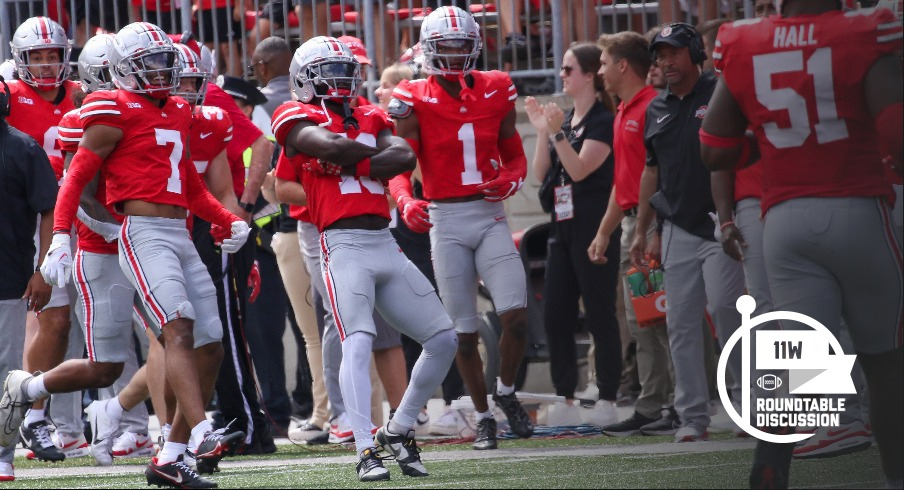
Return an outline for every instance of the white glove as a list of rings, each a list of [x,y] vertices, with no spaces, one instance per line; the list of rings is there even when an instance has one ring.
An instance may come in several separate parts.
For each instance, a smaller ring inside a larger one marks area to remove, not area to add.
[[[121,225],[112,223],[102,222],[91,217],[84,211],[82,207],[78,207],[77,216],[80,221],[92,231],[98,234],[107,242],[112,242],[119,239],[121,229]]]
[[[51,244],[40,268],[40,271],[46,283],[52,286],[63,287],[69,282],[72,263],[71,253],[70,238],[69,233],[57,233],[53,235]]]
[[[714,231],[714,237],[717,243],[721,243],[721,231],[720,222],[718,216],[712,212],[708,212],[709,215],[715,226]]]
[[[243,246],[247,239],[250,232],[250,228],[246,222],[242,220],[234,221],[231,225],[231,236],[228,238],[223,240],[221,247],[222,251],[229,254],[235,253]]]

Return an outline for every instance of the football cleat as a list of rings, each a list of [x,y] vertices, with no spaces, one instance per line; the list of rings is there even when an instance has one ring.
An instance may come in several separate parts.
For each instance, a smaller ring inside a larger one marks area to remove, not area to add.
[[[20,427],[22,446],[34,452],[34,458],[43,461],[57,462],[66,460],[65,454],[54,443],[51,438],[51,433],[49,424],[42,419],[27,426]]]
[[[488,450],[497,449],[497,424],[495,418],[483,418],[478,421],[475,440],[473,444],[473,449],[478,450]]]
[[[140,434],[132,432],[124,432],[115,442],[112,448],[112,455],[115,457],[132,457],[149,456],[154,454],[153,440],[146,434]]]
[[[356,466],[356,471],[360,481],[365,482],[388,480],[390,479],[390,473],[383,465],[380,459],[376,457],[373,448],[366,448],[361,454],[358,462]]]
[[[415,433],[413,429],[409,431],[407,435],[403,435],[391,433],[385,426],[378,429],[374,439],[379,448],[389,452],[397,462],[405,475],[413,477],[421,477],[429,474],[423,465],[419,455],[420,452],[415,441]]]
[[[196,489],[217,488],[217,483],[202,477],[188,466],[184,462],[182,456],[175,461],[170,463],[159,465],[157,462],[157,458],[153,458],[151,462],[145,470],[145,474],[148,485],[155,485],[159,487],[180,488]]]
[[[0,434],[0,447],[5,447],[16,442],[19,437],[19,429],[27,412],[31,407],[32,403],[28,401],[23,389],[23,384],[34,375],[20,370],[14,370],[9,372],[4,384],[2,398],[0,398]]]
[[[514,393],[507,395],[501,395],[498,393],[493,393],[493,401],[502,409],[508,419],[511,431],[521,438],[530,438],[533,433],[533,426],[529,417]]]
[[[87,415],[92,429],[92,441],[90,452],[99,466],[111,466],[113,462],[112,448],[114,443],[114,434],[119,426],[120,420],[109,416],[107,412],[107,406],[112,399],[92,402],[84,411]]]
[[[226,432],[226,428],[222,428],[207,434],[198,446],[195,456],[197,463],[196,465],[199,473],[204,474],[210,474],[219,471],[218,462],[224,457],[246,438],[243,431]]]
[[[51,438],[54,445],[62,451],[66,459],[70,459],[88,456],[89,452],[90,446],[83,434],[79,434],[76,438],[56,431],[52,434]],[[35,453],[30,450],[26,454],[26,458],[30,460],[36,459]]]

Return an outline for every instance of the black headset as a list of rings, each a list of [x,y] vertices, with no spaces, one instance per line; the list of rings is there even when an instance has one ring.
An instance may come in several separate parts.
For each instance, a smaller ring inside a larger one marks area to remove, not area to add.
[[[8,117],[10,114],[10,107],[11,91],[1,74],[0,76],[0,83],[2,83],[4,90],[3,92],[0,92],[0,117]]]
[[[686,39],[691,60],[693,64],[697,65],[701,64],[708,59],[704,48],[704,44],[702,36],[694,27],[689,24],[680,22],[666,25],[662,29],[669,28],[672,32],[670,36],[675,35]],[[655,38],[669,37],[667,36],[662,36],[661,31]]]

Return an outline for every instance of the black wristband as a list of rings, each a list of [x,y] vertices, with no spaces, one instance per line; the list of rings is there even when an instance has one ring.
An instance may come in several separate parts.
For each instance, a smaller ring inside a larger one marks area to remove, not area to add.
[[[567,139],[566,135],[564,131],[559,131],[553,135],[555,142],[560,142]]]
[[[254,208],[254,204],[252,203],[246,203],[238,200],[238,204],[240,208],[249,213],[253,212]]]

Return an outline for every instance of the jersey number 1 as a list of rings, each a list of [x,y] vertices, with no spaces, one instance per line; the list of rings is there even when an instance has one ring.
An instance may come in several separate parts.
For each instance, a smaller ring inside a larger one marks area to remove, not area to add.
[[[813,77],[816,111],[818,120],[811,130],[807,106],[807,100],[792,88],[772,88],[772,75],[783,73],[796,72],[804,70],[803,50],[758,55],[753,57],[754,80],[757,100],[768,109],[774,111],[787,111],[791,127],[781,128],[775,123],[767,123],[763,125],[766,137],[777,149],[800,147],[815,129],[817,143],[823,144],[847,138],[848,134],[846,122],[838,117],[834,92],[831,47],[817,48],[806,61],[806,72]]]
[[[458,140],[462,142],[463,148],[464,171],[461,173],[462,179],[462,185],[471,185],[483,183],[482,174],[478,168],[477,163],[475,137],[473,123],[467,123],[462,125],[458,132]]]

